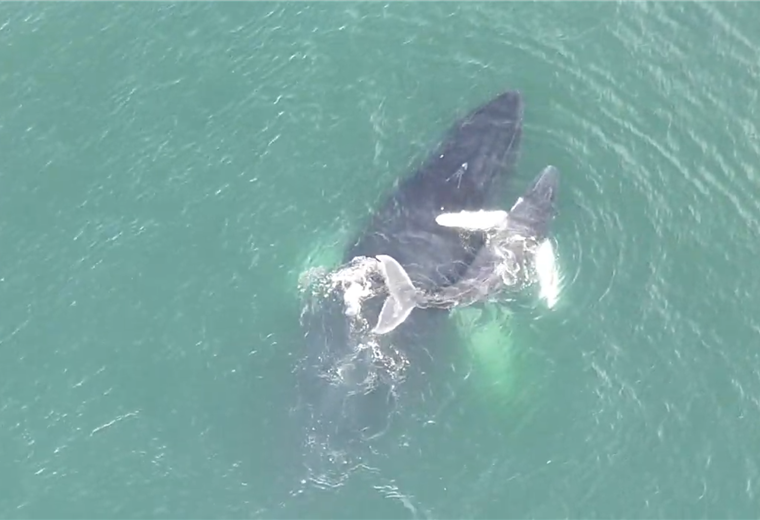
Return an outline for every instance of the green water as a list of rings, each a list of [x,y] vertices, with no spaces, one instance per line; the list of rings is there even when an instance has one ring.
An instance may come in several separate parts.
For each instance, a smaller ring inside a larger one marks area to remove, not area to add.
[[[753,3],[262,3],[2,4],[0,12],[0,518],[750,518],[760,513],[760,394],[758,236],[760,169],[758,62],[760,5]],[[301,345],[297,280],[307,266],[329,262],[396,181],[429,152],[454,118],[507,88],[521,89],[527,103],[518,183],[526,183],[548,162],[561,169],[560,215],[553,226],[564,283],[559,303],[551,312],[538,305],[485,319],[459,312],[463,363],[471,369],[438,374],[451,392],[413,411],[395,446],[340,488],[290,495],[300,470],[292,464],[293,365]]]

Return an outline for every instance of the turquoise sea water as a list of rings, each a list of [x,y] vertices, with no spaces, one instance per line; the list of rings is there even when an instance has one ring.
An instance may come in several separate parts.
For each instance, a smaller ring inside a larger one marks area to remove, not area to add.
[[[760,4],[752,3],[205,3],[8,3],[0,6],[0,495],[1,518],[750,518],[760,512],[760,360],[759,281],[760,106],[757,101]],[[439,383],[449,391],[428,408],[412,408],[394,446],[340,487],[290,494],[301,470],[292,464],[293,364],[302,346],[298,281],[303,270],[338,259],[342,246],[398,179],[424,158],[455,118],[507,88],[518,88],[525,96],[526,114],[518,181],[525,184],[548,162],[562,169],[560,212],[553,229],[564,282],[557,308],[489,309],[490,317],[468,308],[451,316],[470,339],[461,346],[466,372],[451,370]]]

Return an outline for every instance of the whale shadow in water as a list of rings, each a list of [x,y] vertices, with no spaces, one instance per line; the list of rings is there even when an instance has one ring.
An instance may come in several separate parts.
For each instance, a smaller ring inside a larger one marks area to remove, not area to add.
[[[406,320],[391,333],[380,336],[370,333],[385,298],[383,281],[376,255],[391,255],[405,269],[414,285],[430,293],[458,283],[484,244],[483,235],[473,234],[464,238],[457,230],[438,225],[435,217],[444,212],[472,211],[499,206],[509,178],[514,174],[522,134],[523,102],[519,91],[506,91],[454,122],[437,149],[409,176],[401,180],[344,253],[342,266],[324,277],[307,296],[300,320],[306,343],[296,368],[299,402],[295,409],[304,430],[305,463],[312,481],[337,486],[355,467],[363,465],[400,406],[422,398],[435,368],[442,361],[445,340],[453,336],[444,311],[437,309],[414,309]],[[357,295],[365,297],[359,309],[351,306]]]

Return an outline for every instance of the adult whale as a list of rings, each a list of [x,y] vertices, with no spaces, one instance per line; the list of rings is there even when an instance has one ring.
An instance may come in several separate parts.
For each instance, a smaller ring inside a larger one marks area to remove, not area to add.
[[[300,318],[306,342],[297,370],[300,400],[298,408],[305,413],[307,464],[313,474],[335,473],[330,469],[354,463],[361,458],[358,454],[384,431],[410,379],[425,379],[430,367],[423,368],[424,362],[431,362],[426,342],[440,325],[443,314],[433,309],[419,309],[391,333],[380,336],[371,332],[383,302],[384,281],[376,255],[389,255],[396,259],[417,287],[432,292],[458,283],[486,241],[482,235],[474,234],[463,238],[459,232],[436,223],[435,217],[446,212],[472,211],[499,206],[499,196],[515,166],[522,133],[523,102],[519,91],[505,91],[454,123],[437,149],[409,176],[401,180],[344,253],[342,266],[319,281],[304,307]]]
[[[520,288],[531,283],[535,272],[541,287],[541,295],[551,307],[556,302],[557,274],[551,243],[548,239],[549,226],[556,213],[556,204],[560,171],[552,165],[543,169],[509,211],[495,210],[463,211],[437,215],[436,222],[442,226],[459,229],[466,233],[477,233],[486,238],[486,244],[481,247],[465,273],[457,283],[430,292],[415,286],[405,269],[391,255],[378,255],[384,279],[388,288],[388,294],[373,331],[377,334],[387,334],[402,324],[414,308],[449,308],[462,305],[468,305],[495,297],[506,289]]]

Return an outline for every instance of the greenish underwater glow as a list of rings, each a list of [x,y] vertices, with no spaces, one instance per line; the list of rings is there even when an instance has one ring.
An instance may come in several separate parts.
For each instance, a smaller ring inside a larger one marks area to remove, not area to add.
[[[473,361],[471,383],[481,397],[495,403],[502,405],[514,396],[514,391],[519,383],[521,374],[520,358],[516,354],[517,345],[511,328],[515,323],[512,315],[506,308],[495,308],[496,304],[488,304],[453,309],[450,316],[456,324],[463,342],[462,347],[467,350]]]

